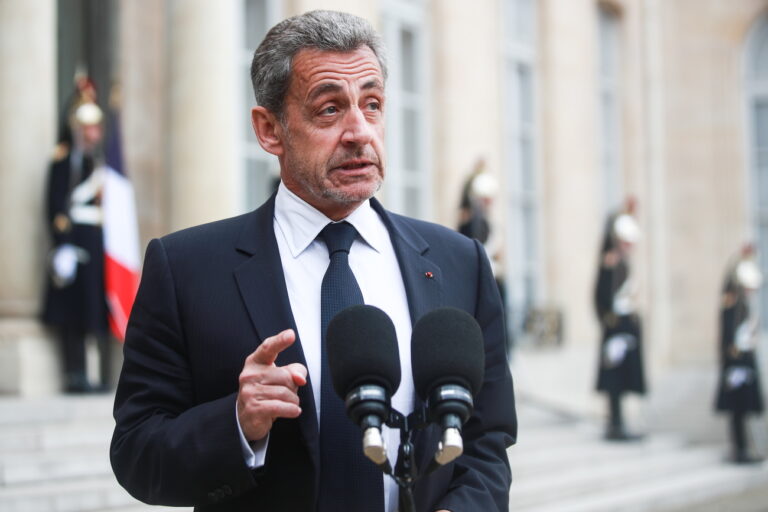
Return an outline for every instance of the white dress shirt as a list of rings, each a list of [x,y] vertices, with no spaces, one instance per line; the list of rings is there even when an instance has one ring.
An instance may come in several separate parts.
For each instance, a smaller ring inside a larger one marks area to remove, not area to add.
[[[316,237],[331,220],[290,191],[281,183],[276,197],[274,223],[274,229],[284,273],[290,303],[307,365],[315,401],[318,426],[320,411],[321,365],[321,283],[329,262],[329,255],[324,242]],[[413,411],[413,385],[411,368],[410,343],[412,328],[405,289],[397,258],[386,227],[367,200],[345,219],[356,228],[358,235],[350,250],[349,263],[359,285],[366,304],[375,306],[387,313],[394,323],[397,335],[402,378],[400,385],[392,400],[392,407],[406,415]],[[398,487],[390,477],[384,477],[385,511],[393,512],[397,509]],[[250,467],[263,465],[267,442],[258,443],[253,450],[244,442],[244,452]],[[385,427],[384,434],[390,461],[394,468],[399,444],[399,430]]]

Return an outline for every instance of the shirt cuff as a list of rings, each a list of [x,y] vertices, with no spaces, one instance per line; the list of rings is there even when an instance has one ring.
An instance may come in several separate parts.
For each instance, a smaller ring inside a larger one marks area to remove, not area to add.
[[[242,430],[237,412],[237,407],[235,407],[236,419],[242,452],[247,466],[251,469],[255,469],[264,466],[269,436],[269,433],[261,440],[250,442],[246,439]]]

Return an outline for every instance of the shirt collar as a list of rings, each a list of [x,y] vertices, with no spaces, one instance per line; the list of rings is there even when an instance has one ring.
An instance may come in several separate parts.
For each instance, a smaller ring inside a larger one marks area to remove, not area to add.
[[[284,236],[292,256],[296,258],[315,240],[320,232],[328,223],[333,221],[288,189],[281,181],[275,199],[275,219]],[[379,253],[384,246],[385,240],[389,235],[382,221],[370,205],[371,201],[367,200],[344,219],[355,227],[363,241]]]

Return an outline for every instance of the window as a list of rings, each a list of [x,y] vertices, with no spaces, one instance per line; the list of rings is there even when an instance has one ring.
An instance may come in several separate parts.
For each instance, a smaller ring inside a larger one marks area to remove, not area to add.
[[[745,78],[747,109],[749,159],[751,170],[751,195],[752,213],[760,265],[764,275],[768,276],[768,16],[763,16],[752,30],[747,41],[745,65]],[[764,329],[768,328],[768,294],[764,283],[761,295],[761,316],[764,320],[762,325]]]
[[[429,74],[426,55],[426,11],[423,0],[386,0],[382,5],[383,34],[389,57],[388,62],[387,104],[386,109],[387,129],[387,185],[384,191],[388,208],[413,217],[428,218],[431,212],[429,147],[427,112],[428,98],[426,94]]]
[[[242,121],[242,144],[241,199],[244,211],[252,210],[265,201],[272,193],[279,177],[279,169],[276,157],[265,152],[260,146],[252,129],[249,112],[255,101],[250,75],[250,67],[254,52],[268,31],[279,19],[279,2],[275,0],[243,0],[244,21],[242,42],[243,48],[240,59],[240,66],[242,77],[242,113],[239,117]]]
[[[526,316],[537,303],[540,286],[539,241],[538,229],[539,219],[539,207],[536,150],[535,81],[536,0],[505,0],[502,5],[504,75],[503,80],[505,119],[504,133],[505,143],[504,165],[509,186],[507,211],[509,220],[506,252],[508,315],[508,321],[512,335],[516,336],[522,332]]]
[[[603,187],[603,212],[606,217],[621,204],[623,195],[620,142],[622,138],[620,104],[620,78],[621,74],[620,51],[620,19],[618,13],[609,7],[601,5],[598,10],[598,45],[599,123],[599,162]]]

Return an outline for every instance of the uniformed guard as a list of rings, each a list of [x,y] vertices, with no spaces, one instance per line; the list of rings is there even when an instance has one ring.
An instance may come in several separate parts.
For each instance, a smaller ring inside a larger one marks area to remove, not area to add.
[[[750,455],[748,450],[745,423],[746,416],[751,413],[760,414],[763,410],[763,399],[761,391],[755,351],[761,332],[758,315],[758,307],[754,302],[763,279],[762,274],[755,260],[754,248],[750,245],[746,245],[734,262],[729,265],[722,291],[720,314],[720,372],[716,403],[716,410],[730,413],[730,431],[733,450],[733,461],[737,463],[757,462],[762,459]]]
[[[463,185],[460,203],[459,223],[457,231],[470,238],[477,239],[484,247],[487,253],[505,310],[506,310],[506,289],[502,269],[502,254],[499,237],[493,232],[490,219],[492,205],[499,190],[499,184],[495,177],[486,169],[485,159],[481,157],[476,162],[472,172]],[[513,337],[510,332],[507,337],[507,352],[510,353]]]
[[[43,322],[56,330],[62,345],[65,378],[64,387],[66,392],[93,392],[103,386],[92,386],[87,377],[86,366],[86,336],[90,334],[98,339],[100,352],[105,352],[108,345],[107,307],[104,288],[104,259],[101,200],[103,178],[96,161],[103,133],[102,124],[103,115],[89,91],[81,89],[81,93],[74,102],[68,115],[69,133],[57,146],[49,171],[47,191],[47,221],[53,244],[48,259],[48,276],[42,316]],[[101,371],[102,379],[107,375],[108,362],[106,354],[102,353]]]
[[[640,230],[634,216],[636,205],[634,198],[628,198],[622,210],[609,216],[600,255],[598,275],[595,291],[596,310],[602,333],[599,357],[597,390],[608,394],[609,420],[605,435],[606,439],[620,441],[636,439],[640,436],[629,434],[625,429],[621,407],[622,396],[629,391],[644,395],[646,389],[642,358],[642,326],[636,303],[636,285],[631,275],[631,254],[640,236]]]
[[[482,244],[487,244],[491,236],[491,229],[489,219],[491,203],[498,189],[496,181],[491,174],[486,171],[484,159],[480,158],[475,164],[473,171],[467,179],[462,189],[462,194],[460,204],[460,215],[458,231],[466,236],[476,239]]]

